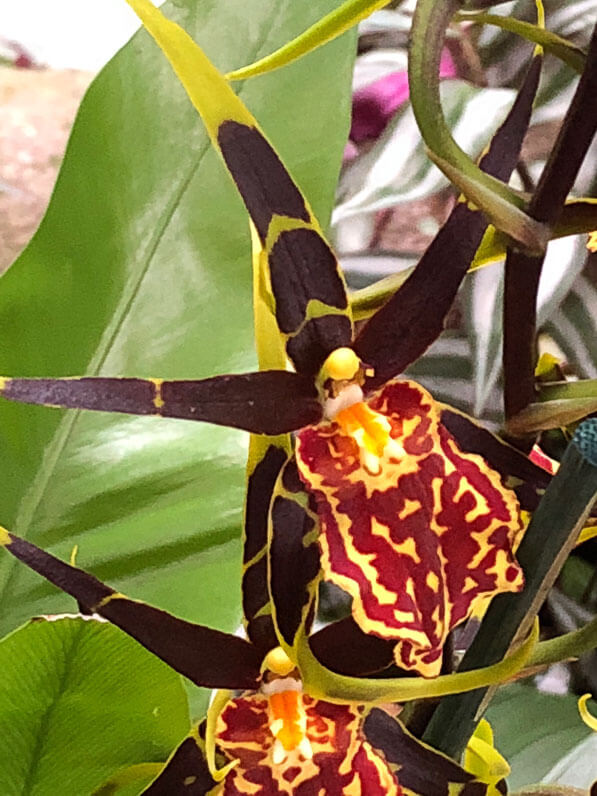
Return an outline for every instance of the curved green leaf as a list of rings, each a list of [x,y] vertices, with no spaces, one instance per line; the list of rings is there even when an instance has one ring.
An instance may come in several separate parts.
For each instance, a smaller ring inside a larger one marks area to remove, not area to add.
[[[0,692],[0,792],[4,794],[28,793],[32,796],[55,796],[58,788],[61,796],[79,796],[90,793],[118,768],[148,761],[157,762],[164,760],[189,727],[188,705],[181,679],[168,667],[116,628],[95,618],[72,616],[33,620],[0,642],[0,665],[2,672],[2,688]]]
[[[199,378],[252,368],[250,241],[246,213],[181,86],[146,34],[141,32],[120,52],[93,83],[81,107],[51,205],[32,243],[0,282],[0,371],[20,376],[75,374],[177,378]],[[79,545],[79,563],[136,595],[191,619],[227,629],[238,623],[238,576],[240,561],[240,531],[246,434],[182,421],[79,413],[7,404],[0,408],[1,481],[0,515],[16,532],[67,558],[74,543]],[[242,86],[241,94],[296,177],[319,218],[328,219],[348,123],[353,40],[349,35],[280,72]],[[290,0],[231,2],[178,0],[163,7],[195,37],[224,70],[282,45],[335,6],[334,0],[314,0],[307,9]],[[0,602],[3,627],[8,629],[35,612],[66,609],[71,603],[7,558],[0,562]]]

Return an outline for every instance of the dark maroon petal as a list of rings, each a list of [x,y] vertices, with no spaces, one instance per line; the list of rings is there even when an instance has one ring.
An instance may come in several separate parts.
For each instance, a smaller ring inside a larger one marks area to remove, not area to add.
[[[528,255],[520,251],[510,250],[506,258],[503,319],[504,337],[503,361],[504,365],[504,398],[506,419],[510,418],[523,409],[533,400],[535,392],[536,332],[537,295],[544,257]],[[551,226],[559,219],[566,197],[572,188],[576,176],[597,129],[597,25],[590,43],[585,67],[576,90],[527,211],[531,218]]]
[[[282,467],[287,460],[287,452],[272,442],[248,478],[245,508],[243,570],[242,587],[243,611],[247,633],[253,644],[264,654],[278,644],[272,616],[268,606],[270,600],[268,585],[267,537],[269,509],[275,483]]]
[[[284,371],[262,371],[254,373],[218,376],[204,380],[168,381],[153,379],[90,377],[72,378],[48,378],[30,379],[6,378],[0,385],[0,394],[11,400],[33,404],[188,419],[234,427],[257,433],[272,435],[286,433],[318,421],[321,417],[321,409],[312,380],[298,374]]]
[[[309,644],[320,663],[339,674],[351,676],[367,676],[381,671],[392,665],[394,660],[393,652],[396,641],[389,641],[362,632],[351,616],[327,626],[310,637]]]
[[[142,796],[206,796],[216,784],[210,774],[199,740],[194,733],[183,740],[156,779],[142,792]]]
[[[381,750],[389,763],[398,766],[398,775],[401,786],[409,791],[426,796],[449,796],[451,783],[462,786],[457,792],[463,796],[486,796],[489,786],[475,780],[474,776],[465,771],[462,767],[448,757],[437,752],[414,737],[395,719],[382,710],[374,708],[369,713],[364,723],[364,734],[368,741],[377,749]]]
[[[317,515],[313,507],[307,505],[310,501],[299,478],[294,459],[287,463],[283,470],[279,486],[276,490],[271,509],[272,534],[269,553],[270,557],[270,589],[278,630],[289,645],[293,644],[296,633],[302,625],[308,625],[312,619],[314,599],[320,572],[320,557],[317,539],[318,533]]]
[[[109,620],[178,672],[198,685],[208,687],[254,689],[259,678],[259,670],[262,656],[250,643],[236,636],[179,619],[166,612],[144,603],[127,598],[86,572],[63,562],[32,544],[8,533],[4,545],[11,554],[95,613]]]
[[[488,222],[483,213],[472,209],[464,202],[459,202],[426,251],[412,274],[389,301],[363,326],[354,343],[354,348],[362,360],[375,369],[375,375],[367,381],[367,389],[373,389],[399,373],[420,356],[443,330],[444,319],[480,244]],[[517,162],[523,138],[527,129],[540,74],[541,58],[535,57],[515,102],[506,119],[496,133],[486,154],[480,164],[484,171],[506,181]]]
[[[250,215],[262,241],[265,241],[269,225],[274,215],[288,216],[308,222],[310,218],[303,197],[274,150],[258,129],[232,120],[227,120],[220,125],[218,133],[218,141],[224,160]]]

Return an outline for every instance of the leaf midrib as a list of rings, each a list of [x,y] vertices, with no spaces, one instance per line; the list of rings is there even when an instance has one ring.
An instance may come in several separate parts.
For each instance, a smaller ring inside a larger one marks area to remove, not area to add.
[[[210,148],[209,139],[205,135],[205,141],[199,151],[196,159],[163,211],[161,223],[156,227],[153,237],[148,246],[145,260],[138,275],[130,278],[127,283],[130,287],[119,301],[113,320],[103,334],[99,342],[96,353],[90,362],[87,375],[98,375],[104,363],[109,355],[123,325],[137,297],[142,284],[152,264],[154,256],[181,201],[183,196]],[[47,447],[40,466],[30,488],[25,494],[19,506],[15,521],[15,532],[24,538],[28,538],[28,532],[60,458],[68,443],[82,410],[70,410],[61,421]],[[0,605],[4,604],[5,599],[10,593],[11,586],[20,563],[12,557],[7,562],[3,584],[0,588]],[[250,61],[255,60],[260,54],[271,30],[270,26],[250,56]],[[244,82],[236,93],[242,95],[245,83]]]

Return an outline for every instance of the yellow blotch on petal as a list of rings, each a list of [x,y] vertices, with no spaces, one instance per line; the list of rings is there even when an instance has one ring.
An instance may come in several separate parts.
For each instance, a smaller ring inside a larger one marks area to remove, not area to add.
[[[8,546],[11,542],[11,538],[9,533],[4,527],[0,526],[0,546]]]
[[[589,239],[587,243],[587,249],[592,252],[597,252],[597,230],[594,231],[589,234]]]

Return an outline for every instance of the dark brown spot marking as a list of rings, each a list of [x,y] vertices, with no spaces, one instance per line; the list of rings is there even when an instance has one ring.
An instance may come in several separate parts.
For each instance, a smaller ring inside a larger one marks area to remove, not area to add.
[[[218,130],[218,142],[225,161],[262,240],[266,238],[269,225],[274,214],[289,216],[309,222],[309,215],[303,197],[274,150],[269,143],[257,129],[234,121],[224,121]]]

